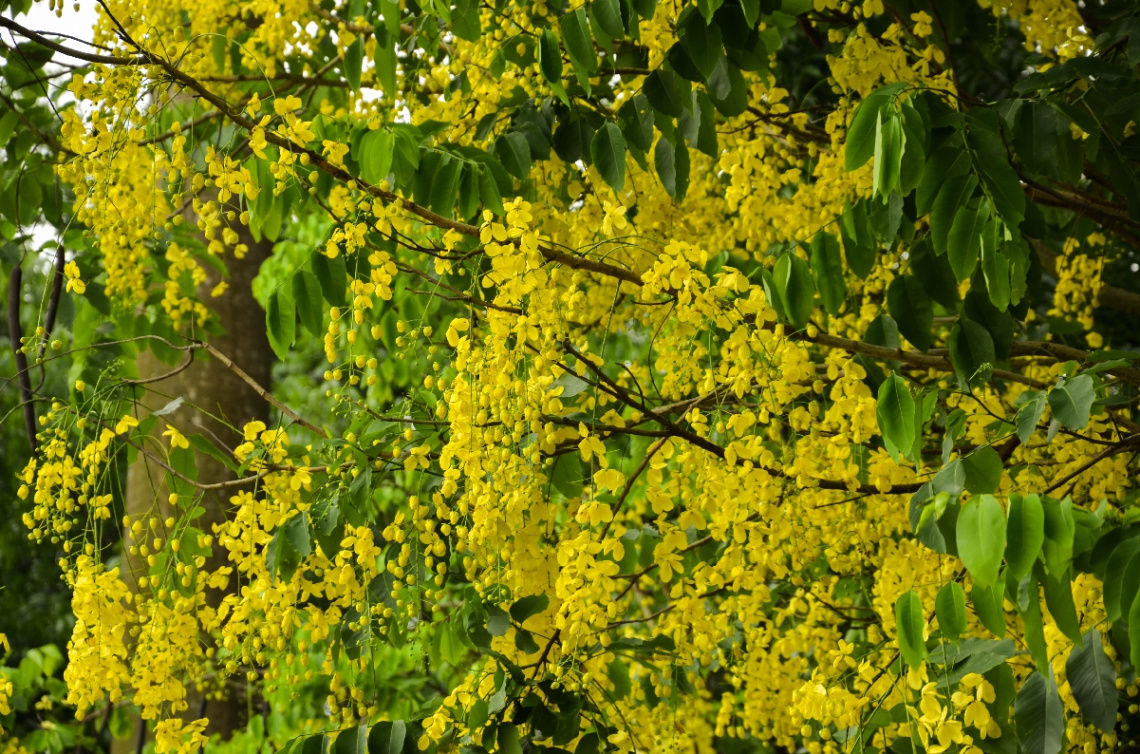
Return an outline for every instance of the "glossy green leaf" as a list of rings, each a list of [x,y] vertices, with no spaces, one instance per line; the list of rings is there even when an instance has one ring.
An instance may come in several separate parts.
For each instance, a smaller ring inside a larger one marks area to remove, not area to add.
[[[814,237],[811,244],[811,272],[825,309],[833,316],[838,314],[842,307],[846,294],[845,278],[838,241],[833,235],[821,230]]]
[[[908,666],[913,669],[919,669],[927,655],[924,634],[926,621],[921,600],[913,590],[908,590],[896,600],[895,612],[900,653]]]
[[[519,731],[517,726],[512,724],[504,724],[499,726],[497,734],[498,746],[498,751],[502,754],[522,754],[523,750],[520,741]]]
[[[1110,621],[1114,621],[1125,615],[1121,610],[1122,596],[1125,575],[1128,571],[1133,560],[1140,556],[1140,539],[1128,539],[1116,546],[1108,558],[1104,573],[1102,600],[1105,608],[1106,618]]]
[[[877,246],[869,224],[864,203],[861,202],[853,206],[845,199],[840,226],[845,258],[850,269],[860,278],[865,279],[873,267],[877,251]]]
[[[1015,419],[1017,435],[1021,443],[1026,444],[1035,431],[1043,413],[1046,400],[1045,394],[1039,391],[1033,391],[1028,394],[1029,399],[1019,408]]]
[[[562,16],[559,21],[559,25],[563,39],[578,81],[589,94],[591,90],[590,77],[597,69],[597,56],[594,50],[593,41],[589,31],[587,17],[584,8],[580,7]]]
[[[1066,381],[1051,390],[1048,395],[1048,402],[1054,416],[1062,425],[1071,430],[1080,430],[1087,426],[1092,405],[1095,399],[1094,380],[1088,375],[1082,374]]]
[[[892,113],[888,118],[889,109],[879,111],[879,119],[876,124],[874,155],[874,166],[872,194],[886,198],[897,188],[905,139],[900,118]]]
[[[1019,690],[1016,698],[1014,715],[1018,740],[1022,754],[1058,754],[1061,750],[1065,725],[1063,704],[1059,696],[1055,680],[1039,673],[1032,673]]]
[[[1000,638],[1005,636],[1005,621],[1003,605],[1004,593],[1004,581],[1000,581],[989,588],[975,583],[972,586],[970,595],[972,604],[978,617],[986,628]]]
[[[685,197],[689,183],[690,162],[687,148],[683,139],[679,139],[676,146],[663,136],[658,140],[654,153],[654,162],[657,173],[667,194],[675,200],[680,201]]]
[[[626,157],[626,143],[618,126],[612,122],[607,122],[596,134],[591,144],[591,155],[594,166],[607,184],[616,191],[620,191],[623,187],[625,179]]]
[[[292,279],[292,286],[293,298],[302,323],[315,337],[323,337],[325,333],[323,325],[324,308],[321,286],[316,276],[311,272],[303,268],[295,273]]]
[[[404,750],[406,734],[406,725],[402,720],[380,722],[373,725],[368,738],[368,754],[401,754]]]
[[[538,594],[525,597],[518,600],[512,605],[509,611],[511,618],[516,622],[521,624],[530,617],[540,613],[546,609],[549,603],[549,597],[545,594]]]
[[[1024,496],[1011,494],[1007,524],[1007,541],[1005,557],[1012,575],[1019,581],[1029,573],[1041,552],[1045,537],[1044,530],[1044,513],[1040,498],[1034,494]]]
[[[942,185],[932,205],[929,221],[933,245],[935,253],[941,255],[946,254],[951,230],[955,223],[956,213],[966,205],[977,184],[977,180],[971,173],[950,178]]]
[[[363,754],[367,753],[368,735],[368,728],[364,725],[342,730],[336,737],[333,748],[334,754]]]
[[[984,365],[993,365],[996,360],[993,339],[984,326],[968,319],[960,319],[952,328],[949,340],[950,358],[956,374],[963,384],[975,385],[979,382],[984,382],[987,376],[983,370]]]
[[[933,305],[921,283],[913,275],[901,275],[891,282],[887,292],[887,307],[890,314],[897,323],[900,333],[918,349],[925,351],[929,349],[933,335]]]
[[[941,632],[947,638],[955,640],[967,630],[967,620],[964,590],[957,582],[949,582],[940,589],[936,598],[935,610]]]
[[[961,206],[956,210],[947,239],[947,254],[951,268],[959,282],[966,280],[971,276],[977,264],[981,246],[982,230],[989,218],[989,205],[984,202],[975,206]]]
[[[958,519],[956,531],[959,556],[976,584],[991,586],[997,583],[1006,541],[1006,525],[1005,516],[1000,503],[991,495],[981,495],[972,499],[963,506]]]
[[[869,95],[859,104],[846,135],[845,154],[845,166],[848,171],[852,171],[862,166],[874,156],[877,127],[882,109],[892,101],[897,94],[905,88],[905,82],[896,82],[879,89]]]
[[[266,312],[266,321],[269,340],[271,346],[278,358],[285,359],[290,350],[295,338],[295,332],[296,314],[294,302],[291,296],[283,290],[273,291],[269,299]]]
[[[538,46],[540,70],[544,78],[558,97],[565,103],[570,104],[562,81],[563,62],[561,55],[561,49],[557,38],[551,28],[545,28],[539,36],[539,42]]]
[[[319,282],[323,296],[328,303],[334,306],[343,307],[347,305],[347,268],[342,254],[331,259],[321,251],[317,249],[310,257],[310,265]]]
[[[1002,471],[1002,462],[998,453],[989,445],[983,445],[961,459],[965,477],[964,487],[973,494],[988,494],[996,492],[1000,486]]]
[[[900,450],[908,450],[912,448],[915,438],[915,404],[905,380],[897,375],[891,375],[880,385],[877,398],[877,418],[879,427],[889,452],[897,459]]]
[[[1118,705],[1118,691],[1115,684],[1117,675],[1115,666],[1104,651],[1100,634],[1096,629],[1091,629],[1083,636],[1083,642],[1075,645],[1066,661],[1066,676],[1073,694],[1085,719],[1107,734],[1115,730]]]
[[[792,253],[786,253],[777,260],[773,273],[777,289],[782,300],[787,317],[791,325],[796,329],[803,329],[809,321],[814,302],[814,287],[807,262]]]
[[[530,148],[526,138],[521,132],[513,131],[500,136],[496,141],[495,150],[497,155],[504,168],[512,175],[520,180],[524,180],[528,177],[531,166],[531,157]]]
[[[360,87],[363,58],[363,36],[357,36],[351,44],[349,44],[344,53],[344,67],[345,75],[350,87],[354,91],[358,91]]]
[[[719,59],[723,54],[723,43],[719,24],[708,24],[703,17],[690,13],[678,30],[681,44],[689,58],[706,80],[713,73]]]
[[[602,32],[611,39],[619,39],[625,36],[625,31],[618,0],[591,0],[591,11],[593,19],[597,21]]]
[[[361,150],[363,155],[360,161],[360,172],[363,179],[370,184],[375,185],[386,178],[390,173],[395,152],[396,138],[394,134],[385,129],[378,129],[367,133],[361,141]]]
[[[681,116],[687,107],[686,103],[687,95],[687,82],[683,85],[674,72],[658,68],[647,76],[642,87],[642,92],[655,109],[665,115],[676,118]]]

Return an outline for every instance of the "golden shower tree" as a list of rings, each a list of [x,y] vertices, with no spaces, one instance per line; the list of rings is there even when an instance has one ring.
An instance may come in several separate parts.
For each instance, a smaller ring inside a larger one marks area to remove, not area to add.
[[[1140,659],[1140,526],[1136,525],[1137,263],[1140,259],[1140,17],[1134,3],[1061,0],[746,0],[549,2],[404,0],[105,0],[94,47],[25,24],[11,0],[0,22],[6,36],[0,233],[19,244],[39,219],[28,181],[68,191],[69,238],[54,291],[13,296],[23,409],[34,454],[19,473],[21,512],[35,542],[61,547],[76,620],[67,655],[67,700],[81,720],[113,704],[137,710],[160,752],[197,751],[212,729],[197,698],[250,705],[270,747],[297,751],[1026,752],[1129,751]],[[323,342],[324,377],[301,404],[240,365],[244,340],[261,334],[285,362]],[[205,360],[269,404],[273,419],[246,421],[193,394],[172,394],[164,380]],[[263,315],[219,317],[214,301],[249,293],[248,277],[230,273],[263,244],[273,251],[257,282]],[[145,467],[153,492],[143,506],[123,502],[122,462]],[[69,358],[69,394],[44,394],[36,369]],[[63,296],[74,301],[69,325],[42,322]],[[198,477],[205,460],[229,468],[222,482]],[[55,122],[27,117],[50,96]],[[19,330],[32,307],[40,328]]]

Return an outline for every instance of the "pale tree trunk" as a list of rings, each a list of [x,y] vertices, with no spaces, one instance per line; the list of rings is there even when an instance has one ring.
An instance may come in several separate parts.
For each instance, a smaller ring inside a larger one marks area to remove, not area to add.
[[[167,420],[184,434],[202,433],[225,452],[240,443],[242,425],[253,420],[269,421],[269,406],[247,382],[217,360],[198,349],[189,368],[171,376],[145,385],[147,390],[138,403],[136,418],[141,419],[180,396],[186,404],[157,422],[151,437],[168,444],[161,436]],[[211,298],[208,293],[221,280],[217,272],[207,267],[208,277],[197,292],[225,329],[225,335],[210,339],[211,344],[230,359],[258,384],[269,388],[274,357],[263,325],[264,313],[252,294],[251,283],[273,246],[269,241],[255,242],[246,228],[240,228],[241,242],[250,248],[243,260],[227,259],[229,288],[221,297]],[[132,521],[151,516],[178,516],[170,504],[165,470],[140,452],[127,474],[126,511]],[[188,688],[186,719],[209,718],[208,734],[220,733],[224,739],[247,723],[249,702],[243,681],[229,682],[221,699],[206,699],[192,688]],[[232,488],[199,491],[197,504],[206,510],[194,525],[209,535],[213,524],[226,520],[230,497],[239,490]],[[197,483],[214,484],[234,479],[233,473],[212,457],[196,451]],[[130,735],[113,741],[112,754],[133,754],[141,749],[148,737],[137,716],[133,716]],[[159,361],[149,350],[138,357],[139,379],[151,379],[172,371],[172,366]],[[147,573],[144,559],[124,552],[126,579],[132,589],[137,589],[137,578]],[[215,543],[212,556],[205,568],[212,571],[225,563],[224,550]],[[207,600],[215,607],[225,595],[217,590],[207,590]],[[226,420],[223,424],[195,410],[192,405]],[[134,543],[129,530],[123,532],[124,550]]]

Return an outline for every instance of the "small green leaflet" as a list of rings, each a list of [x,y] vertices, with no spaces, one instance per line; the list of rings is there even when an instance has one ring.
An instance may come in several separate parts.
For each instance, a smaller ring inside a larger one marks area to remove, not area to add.
[[[1023,444],[1027,442],[1035,431],[1043,413],[1046,400],[1044,394],[1038,391],[1032,391],[1025,394],[1029,399],[1019,408],[1015,419],[1018,439]]]
[[[896,602],[895,611],[900,652],[907,665],[913,669],[919,669],[927,655],[924,633],[926,623],[920,598],[914,591],[910,590],[900,596]]]
[[[1006,541],[1006,523],[1001,504],[992,495],[981,495],[973,498],[964,505],[958,519],[956,532],[959,555],[975,583],[984,586],[991,586],[997,583]]]
[[[363,57],[363,36],[357,36],[354,40],[346,49],[344,55],[344,67],[345,75],[350,87],[354,91],[358,91],[360,87]]]
[[[324,311],[323,300],[320,283],[314,274],[303,268],[295,273],[292,280],[293,297],[302,323],[315,337],[323,337],[325,333],[322,328]]]

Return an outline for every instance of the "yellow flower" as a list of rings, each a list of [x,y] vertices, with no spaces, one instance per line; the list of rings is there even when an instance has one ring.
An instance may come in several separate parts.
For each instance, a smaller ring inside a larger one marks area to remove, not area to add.
[[[172,425],[168,425],[166,430],[161,434],[170,438],[171,449],[180,448],[188,449],[190,445],[187,439],[177,428]]]

